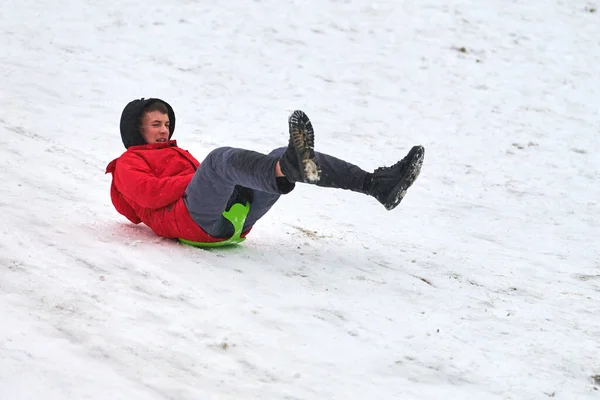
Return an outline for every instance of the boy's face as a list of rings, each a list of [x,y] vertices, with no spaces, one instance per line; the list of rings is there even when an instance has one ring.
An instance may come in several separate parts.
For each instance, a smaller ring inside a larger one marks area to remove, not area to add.
[[[149,144],[168,142],[170,133],[169,128],[170,123],[168,114],[164,114],[159,111],[152,111],[144,114],[141,124],[140,132],[144,140]]]

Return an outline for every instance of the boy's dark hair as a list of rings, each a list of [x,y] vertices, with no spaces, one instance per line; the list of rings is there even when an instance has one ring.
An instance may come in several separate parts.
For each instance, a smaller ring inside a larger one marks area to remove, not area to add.
[[[158,111],[164,114],[168,114],[168,109],[164,102],[158,100],[153,102],[152,102],[144,107],[144,110],[140,119],[140,123],[144,115],[149,112]]]

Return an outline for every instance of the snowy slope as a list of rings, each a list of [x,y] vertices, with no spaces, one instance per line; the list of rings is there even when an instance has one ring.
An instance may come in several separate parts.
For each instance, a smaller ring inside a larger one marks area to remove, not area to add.
[[[134,2],[7,0],[0,5],[0,399],[546,399],[591,399],[600,397],[600,385],[592,377],[600,374],[600,173],[598,117],[600,101],[600,14],[590,2],[527,1],[316,1],[204,2],[179,0]],[[121,109],[132,98],[158,96],[172,103],[178,116],[175,139],[200,159],[218,145],[232,145],[266,152],[287,142],[287,114],[302,108],[314,121],[317,148],[370,169],[399,160],[414,143],[426,146],[424,172],[398,209],[388,212],[374,200],[354,193],[303,186],[281,200],[239,248],[203,252],[155,237],[147,227],[131,225],[111,208],[105,165],[123,151],[117,128]]]

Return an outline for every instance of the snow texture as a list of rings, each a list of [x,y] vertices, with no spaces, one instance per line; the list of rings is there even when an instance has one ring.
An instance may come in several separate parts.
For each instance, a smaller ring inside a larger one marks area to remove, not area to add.
[[[600,11],[586,1],[446,1],[273,0],[207,2],[187,0],[158,1],[6,0],[0,8],[0,399],[596,399],[600,397],[600,140],[598,120],[600,100]],[[117,129],[121,111],[130,99],[155,96],[168,100],[178,115],[174,139],[201,160],[212,148],[227,145],[267,152],[287,143],[287,115],[296,108],[308,113],[316,131],[316,149],[354,162],[369,170],[397,162],[416,143],[428,153],[420,176],[397,209],[387,212],[373,197],[303,184],[282,199],[238,248],[205,251],[154,236],[146,226],[130,224],[113,209],[109,196],[110,176],[103,173],[108,162],[124,151]]]

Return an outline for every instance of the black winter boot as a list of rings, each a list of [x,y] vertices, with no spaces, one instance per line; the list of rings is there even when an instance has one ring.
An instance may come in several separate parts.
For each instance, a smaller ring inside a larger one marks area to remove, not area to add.
[[[319,181],[321,171],[314,150],[314,133],[312,125],[307,115],[300,110],[296,110],[289,116],[289,141],[288,148],[280,159],[280,166],[283,173],[290,182],[300,182],[315,183]]]
[[[421,146],[414,146],[402,160],[390,167],[382,167],[377,169],[367,177],[365,184],[366,188],[366,193],[376,198],[388,210],[394,209],[402,200],[405,195],[407,190],[415,181],[419,175],[424,159],[424,148]]]

